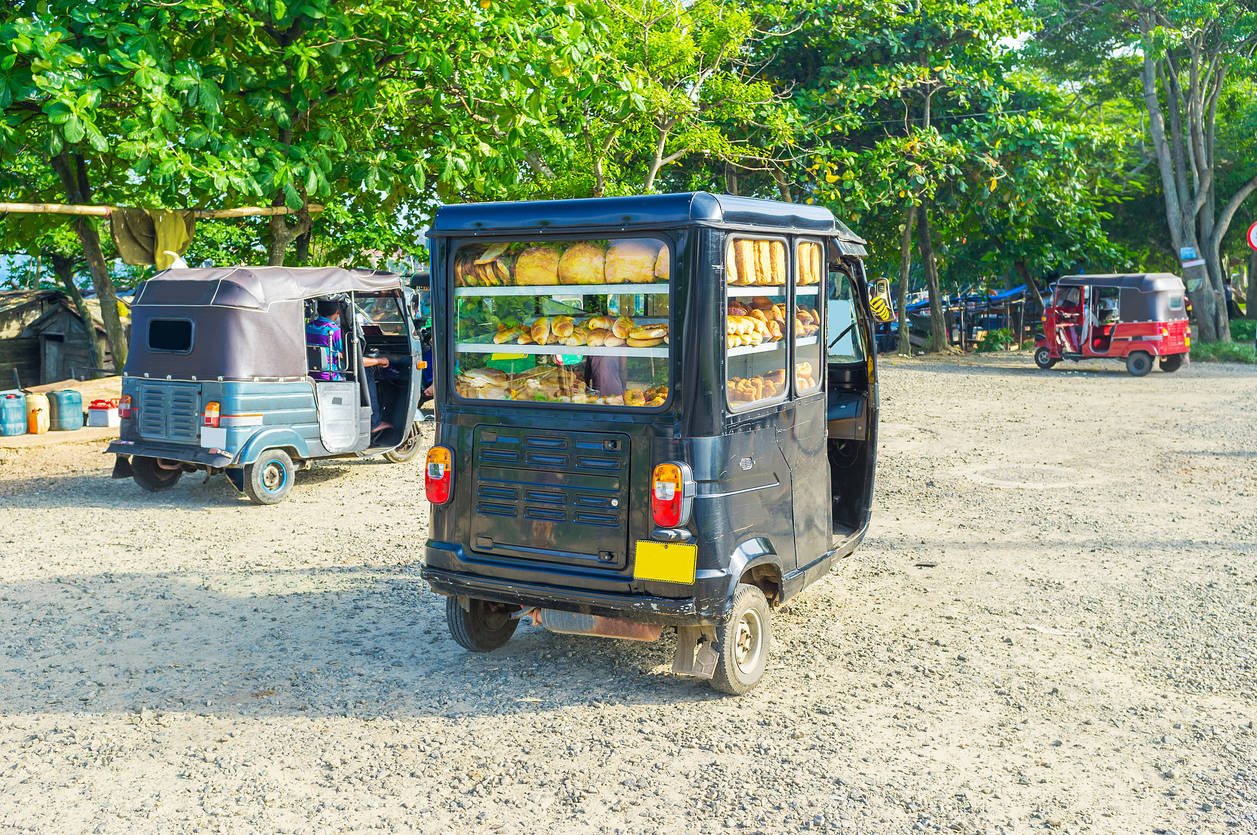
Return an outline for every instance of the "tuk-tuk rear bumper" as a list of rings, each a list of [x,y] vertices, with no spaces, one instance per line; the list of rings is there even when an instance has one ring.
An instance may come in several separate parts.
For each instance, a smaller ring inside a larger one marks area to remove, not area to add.
[[[120,440],[111,443],[106,452],[119,455],[155,458],[210,467],[223,468],[231,465],[234,460],[232,456],[202,448],[179,444],[168,444],[148,442],[136,442]]]
[[[701,611],[696,597],[668,598],[639,594],[629,594],[497,578],[429,566],[421,569],[421,576],[436,593],[448,596],[463,596],[519,606],[548,608],[665,625],[693,625],[719,622],[719,613]],[[441,552],[446,561],[457,558],[453,549],[444,548],[438,543],[428,542],[429,562],[433,551]],[[721,601],[725,596],[722,589],[718,596]]]

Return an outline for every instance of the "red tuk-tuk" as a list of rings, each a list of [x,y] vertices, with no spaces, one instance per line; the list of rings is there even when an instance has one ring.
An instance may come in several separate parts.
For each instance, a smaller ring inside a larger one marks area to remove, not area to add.
[[[1035,361],[1039,368],[1048,370],[1063,359],[1076,361],[1097,358],[1125,359],[1128,372],[1141,377],[1150,371],[1155,357],[1164,372],[1173,372],[1180,368],[1191,345],[1183,282],[1179,277],[1166,273],[1065,276],[1058,281],[1043,316],[1044,333],[1036,340]]]

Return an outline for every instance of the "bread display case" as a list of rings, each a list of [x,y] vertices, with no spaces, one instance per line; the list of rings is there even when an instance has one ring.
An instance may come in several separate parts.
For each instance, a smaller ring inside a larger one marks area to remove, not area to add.
[[[667,402],[670,344],[671,249],[663,239],[637,238],[537,242],[475,243],[460,248],[454,259],[456,394],[467,399],[521,400],[650,408]]]

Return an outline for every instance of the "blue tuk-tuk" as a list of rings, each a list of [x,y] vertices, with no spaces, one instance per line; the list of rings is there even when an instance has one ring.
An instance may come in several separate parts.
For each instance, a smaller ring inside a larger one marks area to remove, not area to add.
[[[389,273],[331,268],[234,267],[166,270],[139,286],[132,305],[132,330],[119,407],[120,437],[108,449],[117,455],[114,478],[132,477],[144,489],[155,492],[173,487],[184,472],[222,473],[257,504],[276,504],[289,494],[296,471],[317,458],[382,455],[394,462],[410,461],[420,448],[417,420],[423,364],[410,291],[397,276]],[[307,327],[324,310],[338,337],[334,360],[325,347],[307,344]]]

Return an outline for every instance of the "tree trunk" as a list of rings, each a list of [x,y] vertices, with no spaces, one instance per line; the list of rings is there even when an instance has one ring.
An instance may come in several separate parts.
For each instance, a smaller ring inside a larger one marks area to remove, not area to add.
[[[285,215],[275,215],[269,218],[270,239],[267,246],[269,266],[283,266],[285,262],[286,252],[289,245],[301,236],[309,232],[311,224],[306,202],[303,194],[303,206],[297,216],[296,223],[289,224]],[[284,206],[284,198],[282,192],[271,201],[273,206]]]
[[[897,299],[897,313],[899,321],[898,344],[898,353],[911,356],[912,350],[910,335],[910,326],[906,311],[906,299],[910,277],[911,263],[911,249],[913,229],[916,221],[917,208],[914,204],[909,209],[905,217],[903,233],[901,237],[901,263],[900,278]]]
[[[82,295],[74,281],[74,263],[71,258],[55,253],[50,253],[53,269],[59,278],[75,307],[86,334],[89,346],[91,362],[95,368],[103,368],[103,360],[96,334],[94,321]]]
[[[74,227],[83,250],[100,306],[107,339],[115,370],[121,371],[125,364],[128,351],[126,336],[119,313],[115,286],[108,274],[98,231],[93,218],[79,215],[74,222]],[[61,182],[69,204],[88,205],[91,197],[85,162],[81,156],[64,151],[51,159],[51,165]]]
[[[928,205],[920,205],[918,243],[924,263],[930,310],[931,336],[930,351],[937,353],[946,351],[948,346],[947,333],[948,329],[941,303],[941,294],[939,277],[933,244]]]

